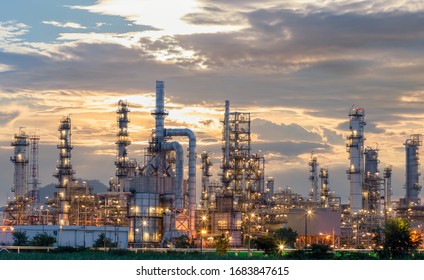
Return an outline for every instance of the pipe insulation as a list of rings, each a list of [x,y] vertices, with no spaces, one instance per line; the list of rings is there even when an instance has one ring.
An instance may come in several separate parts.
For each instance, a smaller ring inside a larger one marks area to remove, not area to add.
[[[175,142],[166,142],[162,143],[162,150],[165,151],[175,151],[176,153],[176,163],[175,168],[176,166],[175,188],[175,205],[176,209],[179,209],[183,208],[183,192],[182,188],[183,176],[183,149],[180,143],[173,141]]]
[[[178,136],[189,137],[189,149],[188,147],[189,155],[189,171],[188,169],[189,182],[188,187],[189,185],[188,193],[189,191],[189,229],[192,236],[196,236],[195,223],[195,218],[196,196],[196,139],[195,134],[191,130],[186,128],[180,129],[164,129],[164,136],[169,137]]]

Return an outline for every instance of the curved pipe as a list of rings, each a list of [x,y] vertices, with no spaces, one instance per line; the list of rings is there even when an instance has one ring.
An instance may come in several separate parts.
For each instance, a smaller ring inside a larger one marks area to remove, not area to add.
[[[180,143],[176,142],[163,142],[162,145],[162,150],[165,151],[170,151],[172,150],[176,152],[176,168],[175,189],[175,205],[176,209],[180,209],[183,208],[182,187],[183,177],[183,149]]]
[[[195,226],[195,218],[196,196],[196,150],[195,152],[196,146],[196,138],[194,133],[190,129],[184,128],[182,129],[164,129],[164,136],[168,137],[177,136],[185,136],[189,138],[189,171],[188,169],[189,177],[188,191],[189,193],[189,229],[192,236],[195,237],[196,233]]]

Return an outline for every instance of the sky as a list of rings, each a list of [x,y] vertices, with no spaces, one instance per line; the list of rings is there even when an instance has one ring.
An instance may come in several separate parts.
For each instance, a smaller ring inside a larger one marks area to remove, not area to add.
[[[116,107],[120,99],[127,100],[131,107],[130,131],[132,142],[129,155],[143,164],[143,153],[154,122],[150,114],[154,106],[155,80],[165,80],[166,107],[170,114],[165,122],[167,127],[188,127],[195,132],[198,142],[197,154],[208,150],[213,158],[216,179],[221,157],[221,133],[225,99],[230,101],[231,111],[250,112],[252,120],[252,152],[263,153],[266,161],[266,176],[274,176],[276,189],[288,187],[306,196],[310,187],[307,164],[312,150],[318,158],[319,165],[329,168],[330,188],[347,203],[349,186],[345,171],[349,163],[344,141],[348,133],[348,113],[351,106],[364,107],[366,114],[366,145],[380,148],[380,170],[389,165],[393,166],[393,197],[404,197],[405,167],[404,143],[410,134],[422,133],[424,94],[424,2],[417,0],[321,0],[317,1],[307,0],[184,0],[176,1],[154,0],[48,0],[38,1],[16,0],[1,3],[0,16],[0,204],[5,204],[13,181],[13,166],[9,159],[13,152],[10,142],[21,126],[29,135],[35,132],[40,135],[40,178],[43,185],[57,181],[52,176],[57,161],[58,123],[62,115],[71,114],[73,130],[72,138],[74,147],[72,161],[77,178],[98,179],[106,184],[115,171]]]

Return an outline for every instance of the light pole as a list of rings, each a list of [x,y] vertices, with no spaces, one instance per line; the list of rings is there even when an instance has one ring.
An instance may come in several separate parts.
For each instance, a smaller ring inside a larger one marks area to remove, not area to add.
[[[59,248],[61,246],[62,240],[61,242],[62,236],[62,225],[59,226],[60,231],[59,236]]]
[[[143,249],[144,234],[144,227],[148,226],[147,225],[147,221],[143,220],[142,223],[141,239],[141,246]]]
[[[312,212],[313,211],[309,210],[305,213],[305,249],[307,248],[308,242],[307,223],[308,225],[308,217]]]
[[[255,214],[253,213],[250,215],[248,215],[248,256],[250,257],[252,256],[251,245],[251,218],[254,218],[255,216]]]
[[[205,223],[207,218],[206,215],[204,215],[201,217],[202,223],[202,229],[200,233],[200,250],[201,254],[203,250],[203,235],[205,235],[207,231],[205,229]]]
[[[80,224],[80,220],[79,215],[80,217],[79,201],[79,197],[77,196],[73,197],[77,200],[77,226],[81,225]]]
[[[206,233],[206,230],[204,229],[201,230],[200,239],[201,237],[200,242],[200,251],[202,254],[203,250],[203,237]]]

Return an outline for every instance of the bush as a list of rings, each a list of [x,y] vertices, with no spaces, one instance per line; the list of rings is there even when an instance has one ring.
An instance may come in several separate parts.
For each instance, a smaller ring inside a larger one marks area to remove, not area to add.
[[[332,259],[333,257],[332,253],[331,255],[330,253],[331,249],[329,245],[325,244],[312,244],[310,248],[311,248],[311,254],[313,259]]]
[[[96,240],[93,246],[93,247],[98,248],[103,247],[107,248],[116,247],[116,245],[111,239],[106,237],[105,233],[101,233]]]
[[[265,254],[270,255],[270,254],[274,254],[277,250],[277,241],[275,238],[271,237],[259,237],[254,240],[254,246],[259,250],[263,250]]]
[[[394,218],[385,223],[383,234],[384,238],[382,256],[383,258],[396,259],[405,258],[405,256],[410,254],[414,252],[422,242],[420,236],[412,232],[410,225],[408,221],[401,218]]]
[[[16,231],[12,233],[13,239],[13,246],[24,246],[28,245],[28,238],[26,234],[26,232]]]
[[[33,246],[47,246],[49,247],[54,245],[55,242],[56,244],[56,238],[53,236],[51,236],[46,233],[39,233],[33,237],[30,243]]]
[[[229,248],[229,238],[222,234],[222,235],[214,239],[214,247],[216,248],[216,252],[218,255],[222,255],[226,254]]]
[[[191,241],[190,243],[189,239],[187,235],[182,235],[174,239],[174,247],[177,248],[189,248],[193,247]]]
[[[282,228],[278,229],[273,233],[273,237],[278,240],[282,242],[287,246],[294,248],[294,245],[298,236],[298,233],[291,228],[290,227],[288,228]]]

